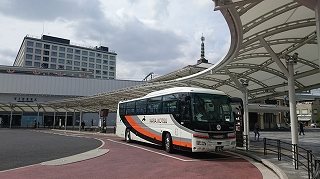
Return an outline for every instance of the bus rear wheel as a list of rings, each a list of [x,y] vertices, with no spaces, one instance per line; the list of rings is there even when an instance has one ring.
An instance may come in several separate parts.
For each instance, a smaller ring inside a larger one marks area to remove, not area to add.
[[[125,135],[125,141],[128,143],[132,142],[131,141],[130,129],[128,128],[126,128]]]
[[[171,133],[167,133],[165,134],[164,143],[164,147],[165,151],[169,153],[173,153],[172,138],[170,134]]]

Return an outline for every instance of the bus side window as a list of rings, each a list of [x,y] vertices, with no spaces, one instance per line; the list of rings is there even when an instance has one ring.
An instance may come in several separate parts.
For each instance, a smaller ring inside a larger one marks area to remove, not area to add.
[[[119,115],[125,115],[125,103],[120,103],[119,106]]]

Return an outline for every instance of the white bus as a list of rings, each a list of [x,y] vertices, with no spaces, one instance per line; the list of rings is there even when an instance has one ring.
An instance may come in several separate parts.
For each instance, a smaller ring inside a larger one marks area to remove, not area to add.
[[[175,149],[185,150],[195,152],[201,152],[220,151],[226,149],[231,149],[235,147],[234,117],[230,103],[231,99],[224,93],[220,91],[200,88],[186,87],[175,87],[150,93],[144,97],[125,101],[119,102],[118,106],[116,128],[116,134],[129,142],[133,140],[148,142],[164,146],[165,150],[170,153]]]

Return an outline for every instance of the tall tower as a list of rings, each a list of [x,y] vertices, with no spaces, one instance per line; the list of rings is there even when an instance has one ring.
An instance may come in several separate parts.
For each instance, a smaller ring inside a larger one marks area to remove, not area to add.
[[[202,41],[201,46],[201,57],[200,58],[197,62],[197,64],[204,63],[208,63],[208,61],[209,60],[205,59],[205,53],[204,46],[205,36],[204,38],[202,34],[201,41]]]

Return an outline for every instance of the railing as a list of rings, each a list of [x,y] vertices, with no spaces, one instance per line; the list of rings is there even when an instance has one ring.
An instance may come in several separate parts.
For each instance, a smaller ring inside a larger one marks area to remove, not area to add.
[[[305,168],[308,172],[308,178],[311,179],[311,178],[316,179],[320,179],[319,171],[320,165],[320,160],[316,158],[316,157],[312,152],[311,150],[308,150],[301,147],[296,144],[293,144],[285,142],[275,139],[269,139],[265,138],[263,139],[264,149],[264,155],[267,155],[267,151],[270,151],[277,154],[278,156],[278,160],[281,161],[283,156],[293,160],[294,165],[296,170],[298,170],[300,166]]]

